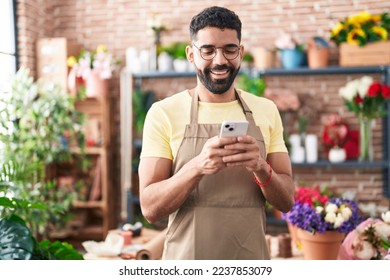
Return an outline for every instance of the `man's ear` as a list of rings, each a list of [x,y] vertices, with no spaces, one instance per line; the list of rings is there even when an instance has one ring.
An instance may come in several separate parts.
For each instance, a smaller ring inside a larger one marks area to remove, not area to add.
[[[187,60],[191,63],[193,63],[194,59],[194,57],[193,48],[190,46],[186,46],[186,52]]]

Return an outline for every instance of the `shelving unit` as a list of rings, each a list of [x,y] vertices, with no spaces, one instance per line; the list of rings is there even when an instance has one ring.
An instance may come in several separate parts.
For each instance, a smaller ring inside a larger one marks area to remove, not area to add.
[[[70,228],[68,231],[67,239],[80,241],[85,240],[104,240],[109,230],[115,228],[117,221],[113,214],[113,205],[112,164],[110,163],[111,155],[111,101],[109,97],[104,96],[102,97],[90,97],[75,103],[76,110],[83,112],[86,116],[85,133],[87,146],[83,154],[79,147],[71,147],[71,151],[75,156],[76,159],[78,155],[84,154],[92,165],[86,171],[82,171],[77,161],[63,165],[57,168],[57,176],[70,176],[75,181],[80,180],[84,182],[84,196],[82,200],[74,201],[72,208],[73,219],[70,222]]]
[[[383,83],[390,85],[390,65],[381,65],[379,66],[349,67],[331,67],[315,69],[306,68],[288,69],[290,70],[282,69],[268,69],[259,71],[255,74],[261,77],[270,76],[287,76],[310,75],[340,75],[363,74],[379,74]],[[389,114],[383,118],[382,136],[383,150],[383,161],[377,162],[369,162],[349,161],[335,164],[325,161],[321,161],[314,163],[293,164],[293,166],[302,167],[328,167],[361,168],[382,168],[383,172],[383,193],[385,197],[390,197],[390,144],[389,134],[390,124],[390,102],[387,105],[387,110]]]
[[[133,205],[139,203],[138,197],[134,196],[131,191],[132,185],[132,171],[131,164],[135,143],[127,139],[133,139],[132,122],[132,93],[134,88],[141,88],[143,79],[154,78],[172,78],[195,77],[195,72],[189,72],[182,73],[172,72],[160,72],[130,73],[123,69],[121,76],[121,159],[122,165],[121,174],[122,204],[122,214],[130,223],[133,218]],[[340,75],[363,74],[380,74],[383,83],[390,84],[390,65],[383,65],[381,66],[349,67],[339,67],[335,66],[326,68],[315,69],[305,68],[290,69],[288,70],[280,68],[276,69],[255,70],[249,74],[262,77],[269,76],[287,76],[310,75]],[[308,163],[294,164],[294,166],[307,168],[316,167],[324,168],[329,167],[352,168],[379,168],[383,170],[383,195],[390,198],[390,160],[389,156],[390,148],[390,141],[388,133],[390,130],[390,113],[383,120],[383,160],[376,162],[367,162],[349,161],[335,164],[327,161],[319,161],[315,163]],[[388,104],[388,111],[390,112],[390,104]]]

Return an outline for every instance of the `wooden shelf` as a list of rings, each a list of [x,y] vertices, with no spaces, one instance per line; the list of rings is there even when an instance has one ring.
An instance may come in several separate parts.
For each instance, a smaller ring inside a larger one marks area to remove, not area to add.
[[[76,208],[103,208],[105,206],[104,201],[74,201],[73,203],[73,207]]]
[[[59,168],[57,176],[64,174],[70,174],[76,182],[80,180],[85,183],[85,197],[83,201],[78,200],[73,202],[72,209],[74,217],[70,224],[71,238],[79,240],[91,240],[104,238],[111,229],[116,228],[118,218],[113,215],[115,211],[115,202],[113,195],[112,173],[111,154],[111,126],[112,114],[111,103],[112,99],[107,96],[97,97],[99,98],[92,97],[81,101],[77,101],[75,108],[86,116],[86,123],[84,128],[86,141],[91,141],[102,145],[87,147],[82,151],[79,147],[71,147],[70,150],[74,155],[85,155],[91,163],[89,169],[83,170],[72,163]]]

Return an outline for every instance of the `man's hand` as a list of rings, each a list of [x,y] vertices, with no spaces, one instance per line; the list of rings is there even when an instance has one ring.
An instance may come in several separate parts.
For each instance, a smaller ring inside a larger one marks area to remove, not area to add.
[[[236,137],[237,141],[230,144],[224,146],[224,149],[230,151],[236,151],[229,155],[223,156],[222,161],[228,166],[242,166],[246,168],[251,172],[255,172],[259,170],[262,166],[267,165],[264,159],[260,155],[260,149],[255,138],[251,136],[248,135],[244,136]]]
[[[204,145],[200,154],[193,159],[193,162],[198,169],[202,175],[210,174],[214,174],[220,171],[227,166],[229,162],[227,162],[223,159],[234,156],[242,152],[242,150],[232,148],[235,144],[236,145],[240,144],[237,137],[228,137],[220,138],[216,136],[207,140],[207,141]],[[232,147],[226,150],[227,146]]]

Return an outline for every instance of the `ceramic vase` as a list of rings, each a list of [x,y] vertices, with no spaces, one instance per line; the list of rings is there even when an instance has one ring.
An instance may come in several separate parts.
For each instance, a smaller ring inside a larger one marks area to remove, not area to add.
[[[346,159],[346,153],[345,149],[338,147],[334,147],[329,150],[328,158],[330,162],[335,163],[344,162]]]
[[[303,254],[305,260],[337,260],[338,253],[341,245],[345,237],[346,234],[335,231],[327,231],[323,233],[311,233],[302,229],[298,228],[297,232],[297,236],[301,242]]]

